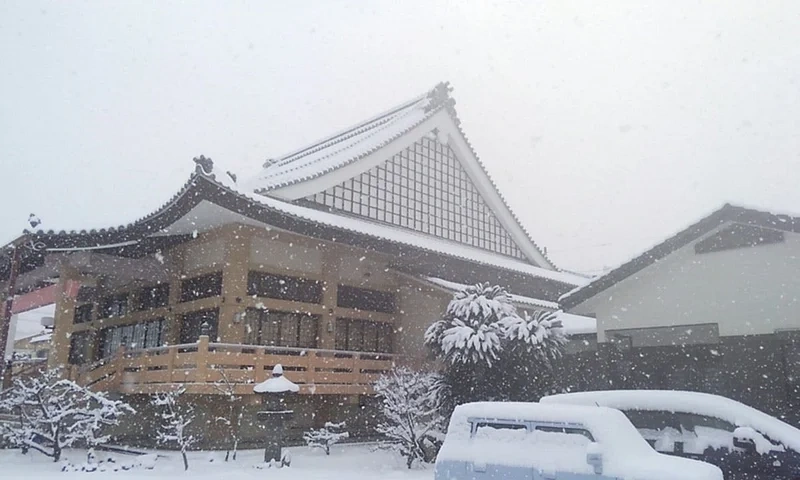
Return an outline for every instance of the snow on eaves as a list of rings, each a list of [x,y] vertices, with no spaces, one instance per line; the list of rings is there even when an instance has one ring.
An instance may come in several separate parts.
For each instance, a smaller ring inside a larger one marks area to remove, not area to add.
[[[558,303],[519,295],[511,293],[510,296],[514,303],[520,305],[527,305],[556,310],[559,308]],[[470,285],[450,281],[435,277],[423,276],[422,279],[432,284],[451,292],[456,292],[464,289]]]
[[[579,285],[586,282],[585,278],[572,274],[543,268],[474,247],[416,232],[411,230],[354,217],[345,216],[288,203],[274,198],[251,193],[237,192],[258,203],[283,213],[317,223],[409,246],[504,269],[551,280],[569,285]]]
[[[597,322],[595,318],[589,317],[559,311],[556,313],[557,319],[561,321],[564,333],[568,335],[580,335],[595,334],[597,331]],[[560,308],[558,303],[509,293],[513,303],[520,307],[531,306],[555,310]],[[450,292],[455,292],[460,291],[467,287],[468,285],[450,281],[435,277],[425,276],[421,276],[422,280]]]
[[[429,98],[426,94],[347,130],[315,144],[313,146],[269,162],[258,176],[246,183],[246,189],[261,193],[277,188],[314,178],[347,165],[383,147],[412,129],[435,114],[440,109],[436,108],[427,109]]]

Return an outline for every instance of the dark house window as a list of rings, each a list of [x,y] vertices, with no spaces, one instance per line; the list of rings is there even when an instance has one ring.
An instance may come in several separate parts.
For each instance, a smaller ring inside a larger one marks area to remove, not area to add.
[[[143,288],[138,292],[137,301],[138,310],[147,310],[165,306],[168,305],[169,299],[169,284],[164,283],[157,285]]]
[[[92,319],[92,313],[94,305],[90,303],[86,303],[88,304],[83,304],[76,307],[74,314],[74,323],[76,324],[90,322]]]
[[[391,324],[384,322],[378,322],[365,320],[342,318],[336,318],[336,325],[335,342],[337,350],[392,353],[392,346],[393,328]]]
[[[70,348],[68,358],[69,364],[74,365],[78,365],[88,363],[91,358],[90,354],[91,342],[90,332],[78,332],[72,334],[70,338]]]
[[[103,298],[101,302],[100,313],[100,318],[119,317],[124,316],[128,311],[128,293],[123,293]]]
[[[123,344],[129,349],[136,349],[160,347],[166,339],[166,331],[167,325],[163,317],[146,322],[103,329],[100,333],[100,337],[101,344],[98,352],[103,359],[112,356],[117,353]]]
[[[251,271],[248,276],[248,295],[309,303],[321,303],[322,299],[322,283],[317,280],[259,272]]]
[[[209,337],[211,342],[217,341],[218,323],[218,309],[206,310],[188,313],[183,316],[181,328],[180,339],[180,343],[194,343],[198,341],[202,331],[202,327],[203,323],[207,323],[209,327]]]
[[[200,276],[185,280],[181,284],[181,291],[180,302],[186,302],[198,299],[212,297],[221,295],[222,291],[222,272],[209,274]]]
[[[394,313],[396,304],[395,299],[395,294],[390,292],[385,292],[342,285],[338,285],[337,304],[339,307],[356,309],[363,311],[370,311],[386,313]]]
[[[246,319],[246,336],[245,343],[249,344],[260,345],[305,348],[317,348],[317,335],[319,320],[319,316],[302,313],[273,311],[254,309],[248,309]]]

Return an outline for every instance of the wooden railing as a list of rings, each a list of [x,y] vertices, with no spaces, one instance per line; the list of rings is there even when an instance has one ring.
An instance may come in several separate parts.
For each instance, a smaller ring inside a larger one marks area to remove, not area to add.
[[[222,394],[221,387],[225,380],[235,385],[235,392],[241,395],[252,394],[253,385],[268,379],[275,364],[282,364],[286,377],[299,385],[301,394],[373,394],[372,385],[380,375],[392,369],[397,358],[392,354],[329,350],[291,348],[233,344],[209,343],[208,337],[201,337],[197,343],[119,352],[115,357],[98,362],[72,374],[74,380],[95,390],[133,394],[138,393],[145,394],[162,392],[182,385],[188,393],[205,394]]]

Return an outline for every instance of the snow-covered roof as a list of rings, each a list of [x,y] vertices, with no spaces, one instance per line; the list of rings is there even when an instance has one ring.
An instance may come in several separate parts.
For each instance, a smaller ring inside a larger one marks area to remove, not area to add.
[[[527,305],[545,308],[554,310],[558,308],[558,303],[514,294],[510,294],[513,302],[519,305]],[[439,287],[450,292],[456,292],[468,287],[469,285],[461,283],[450,281],[435,277],[426,276],[419,277],[426,282]]]
[[[529,275],[552,280],[570,285],[580,285],[588,281],[585,277],[565,272],[538,267],[522,261],[486,250],[404,228],[359,217],[342,215],[287,202],[276,198],[249,192],[246,187],[242,187],[233,182],[218,183],[220,177],[227,179],[228,175],[218,170],[211,172],[204,172],[221,186],[262,205],[295,217],[330,226],[438,253]]]
[[[328,225],[398,243],[412,246],[422,249],[504,269],[552,280],[571,285],[580,285],[588,280],[581,276],[535,266],[525,262],[475,247],[402,228],[357,217],[345,216],[288,203],[277,199],[260,195],[250,194],[250,198],[258,202],[289,214],[315,222]]]
[[[434,115],[441,107],[429,108],[431,98],[426,94],[404,103],[366,121],[353,126],[315,143],[310,146],[266,162],[263,169],[256,177],[245,184],[247,188],[260,193],[316,177],[349,164],[379,149]]]
[[[572,314],[561,311],[557,312],[557,318],[561,321],[565,333],[569,335],[573,335],[596,334],[597,330],[597,322],[595,318]]]
[[[51,342],[50,341],[52,338],[52,332],[47,332],[30,338],[28,342],[32,344],[37,343]]]
[[[510,466],[535,468],[553,472],[593,475],[594,471],[585,459],[590,449],[603,455],[603,475],[616,478],[646,478],[654,480],[673,480],[677,475],[683,479],[722,480],[722,474],[717,467],[702,462],[659,454],[651,448],[625,416],[618,410],[600,407],[507,402],[479,402],[457,406],[451,418],[447,434],[436,463],[449,462],[489,463]],[[553,432],[534,431],[528,432],[509,429],[492,429],[493,422],[539,422],[552,425],[587,429],[594,438],[595,446],[586,437]],[[470,420],[479,421],[483,420],[490,425],[480,434],[471,435]]]
[[[696,392],[663,390],[611,390],[605,391],[581,392],[555,395],[542,398],[540,402],[551,404],[598,405],[625,410],[654,410],[690,413],[722,419],[736,426],[749,427],[795,451],[800,453],[800,430],[778,419],[746,405],[728,398],[710,394]]]
[[[732,222],[789,232],[800,233],[800,217],[793,217],[788,215],[769,212],[728,204],[726,204],[693,224],[624,263],[578,286],[560,297],[559,301],[565,309],[570,309],[591,298],[603,291],[657,262],[684,246],[728,222]]]
[[[595,318],[572,314],[559,311],[556,314],[558,319],[562,322],[564,332],[568,335],[574,335],[593,334],[597,332],[597,323]],[[519,306],[531,306],[544,308],[557,311],[559,307],[558,303],[514,294],[510,294],[513,302]],[[426,282],[439,287],[450,292],[454,292],[461,291],[469,285],[450,281],[435,277],[427,276],[423,276],[419,278]]]

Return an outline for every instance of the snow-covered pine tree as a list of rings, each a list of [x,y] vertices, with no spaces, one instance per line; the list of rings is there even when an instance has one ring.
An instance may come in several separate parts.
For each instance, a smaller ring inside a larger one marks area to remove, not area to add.
[[[451,396],[449,406],[469,401],[518,399],[523,400],[535,400],[553,379],[551,361],[559,357],[565,340],[560,323],[552,312],[541,311],[520,317],[506,289],[484,283],[468,287],[454,295],[442,318],[431,325],[426,331],[425,342],[436,358],[445,363],[444,377]]]
[[[319,448],[324,450],[326,455],[330,455],[330,447],[335,444],[345,439],[349,438],[349,433],[343,430],[346,426],[345,422],[336,423],[326,422],[323,428],[317,430],[311,429],[303,434],[303,438],[309,448]]]
[[[226,452],[225,461],[236,460],[238,448],[240,431],[243,414],[241,402],[241,396],[235,394],[238,383],[232,382],[226,373],[223,367],[216,369],[220,376],[220,380],[215,382],[214,386],[225,398],[228,404],[227,416],[223,417],[217,417],[216,421],[225,425],[228,427],[230,442]]]
[[[562,348],[566,341],[562,326],[555,311],[537,310],[531,315],[523,311],[523,317],[510,317],[502,323],[505,333],[505,348],[502,355],[502,361],[499,366],[503,370],[504,386],[508,389],[505,398],[510,400],[537,401],[544,394],[552,393],[559,383],[554,373],[553,362],[561,357]]]
[[[548,363],[560,357],[562,352],[561,350],[567,339],[563,332],[563,326],[557,316],[557,312],[542,310],[535,310],[531,316],[525,311],[522,318],[516,315],[508,317],[501,322],[505,338],[508,342],[508,348],[516,349],[534,356],[540,360]]]
[[[509,294],[502,288],[484,283],[468,287],[454,295],[446,310],[444,317],[430,326],[425,333],[425,343],[433,350],[437,357],[451,364],[482,364],[490,367],[499,357],[504,336],[503,322],[509,321],[509,317],[517,317],[516,310]]]
[[[382,411],[383,417],[376,429],[378,433],[385,437],[386,441],[382,443],[382,447],[398,451],[405,459],[409,469],[417,461],[428,463],[434,461],[443,437],[445,427],[440,408],[440,376],[432,372],[417,372],[405,367],[398,367],[389,373],[380,377],[375,385],[375,391],[382,400]]]
[[[60,369],[50,369],[31,377],[15,379],[13,386],[5,392],[0,400],[0,411],[16,416],[18,421],[11,423],[0,423],[0,434],[13,445],[19,446],[25,451],[32,449],[58,461],[64,448],[75,446],[93,447],[108,441],[110,437],[102,432],[103,427],[116,425],[120,416],[126,413],[135,413],[134,409],[124,402],[108,399],[104,393],[93,392],[69,380],[61,379]]]
[[[157,394],[153,396],[151,401],[153,405],[161,408],[161,423],[157,435],[157,440],[159,443],[166,444],[172,443],[179,447],[182,457],[185,469],[188,470],[188,460],[186,452],[190,447],[196,443],[196,438],[187,432],[187,427],[194,421],[194,413],[193,408],[190,404],[178,405],[179,398],[186,390],[183,388],[165,393]]]

